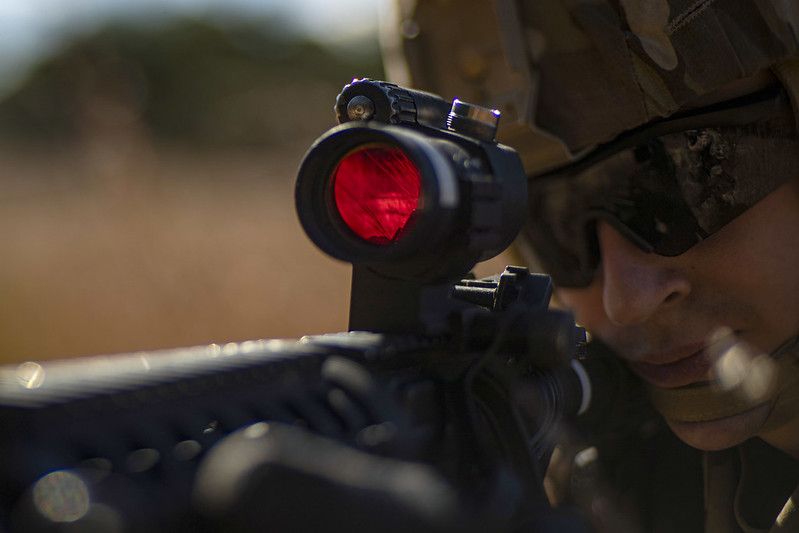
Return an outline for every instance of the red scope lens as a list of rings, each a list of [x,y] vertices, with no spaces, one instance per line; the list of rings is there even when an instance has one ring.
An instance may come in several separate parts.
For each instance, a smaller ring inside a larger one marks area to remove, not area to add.
[[[419,205],[421,179],[419,169],[400,148],[386,144],[378,144],[356,149],[345,156],[338,164],[332,175],[332,189],[335,206],[344,222],[356,235],[373,244],[386,245],[398,241],[407,226],[412,215]]]

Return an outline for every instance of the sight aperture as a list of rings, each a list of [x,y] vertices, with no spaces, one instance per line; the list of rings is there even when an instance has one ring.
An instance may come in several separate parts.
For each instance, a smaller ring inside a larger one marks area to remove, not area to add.
[[[412,215],[419,206],[421,183],[420,171],[403,150],[387,144],[373,144],[354,150],[343,157],[334,170],[331,181],[333,202],[344,223],[359,237],[373,244],[386,245],[398,241],[411,222]]]

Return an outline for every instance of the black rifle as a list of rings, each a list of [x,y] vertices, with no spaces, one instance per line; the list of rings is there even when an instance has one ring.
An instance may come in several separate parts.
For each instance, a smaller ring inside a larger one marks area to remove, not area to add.
[[[542,478],[553,448],[577,415],[602,419],[617,402],[624,373],[611,357],[588,357],[585,336],[568,313],[550,310],[550,278],[513,266],[491,279],[462,280],[476,262],[497,254],[511,243],[526,216],[526,178],[514,150],[495,143],[496,112],[382,82],[355,80],[337,98],[336,110],[341,125],[322,136],[305,156],[297,182],[297,212],[309,236],[328,254],[354,263],[349,332],[304,338],[298,341],[268,340],[177,350],[87,358],[2,369],[0,384],[0,480],[0,530],[23,531],[427,531],[584,530],[579,516],[549,509]]]

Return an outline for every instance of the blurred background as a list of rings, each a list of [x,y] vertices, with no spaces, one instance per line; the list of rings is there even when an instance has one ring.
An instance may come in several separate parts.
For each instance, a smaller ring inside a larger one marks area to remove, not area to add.
[[[336,93],[354,77],[384,78],[376,29],[383,0],[138,0],[3,0],[0,4],[0,247],[0,361],[7,362],[299,335],[346,329],[350,266],[330,260],[308,242],[294,215],[292,188],[297,166],[311,141],[334,124],[332,108]],[[503,257],[481,267],[481,274],[502,270]]]

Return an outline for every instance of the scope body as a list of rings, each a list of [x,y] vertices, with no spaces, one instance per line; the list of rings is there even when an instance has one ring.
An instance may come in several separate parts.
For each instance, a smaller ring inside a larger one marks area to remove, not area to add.
[[[468,274],[477,262],[488,259],[507,249],[520,230],[527,213],[527,179],[516,151],[494,141],[499,112],[458,101],[450,102],[429,93],[402,88],[389,83],[363,79],[348,84],[337,98],[335,109],[340,125],[323,134],[306,153],[298,173],[295,196],[298,218],[309,237],[326,254],[353,264],[349,329],[388,333],[440,334],[450,329],[450,316],[462,307],[448,297],[453,284]]]
[[[336,107],[340,125],[321,136],[306,154],[299,171],[296,187],[297,210],[301,223],[313,242],[329,255],[396,279],[417,280],[427,283],[456,281],[469,272],[476,262],[488,259],[502,252],[515,238],[526,216],[526,177],[516,151],[495,142],[488,126],[468,118],[444,113],[443,109],[455,109],[449,103],[434,95],[369,80],[356,80],[339,95]],[[369,97],[375,111],[365,119],[351,119],[345,112],[351,102]],[[348,210],[347,199],[359,205],[360,213],[353,216]],[[386,110],[399,109],[393,114]]]

